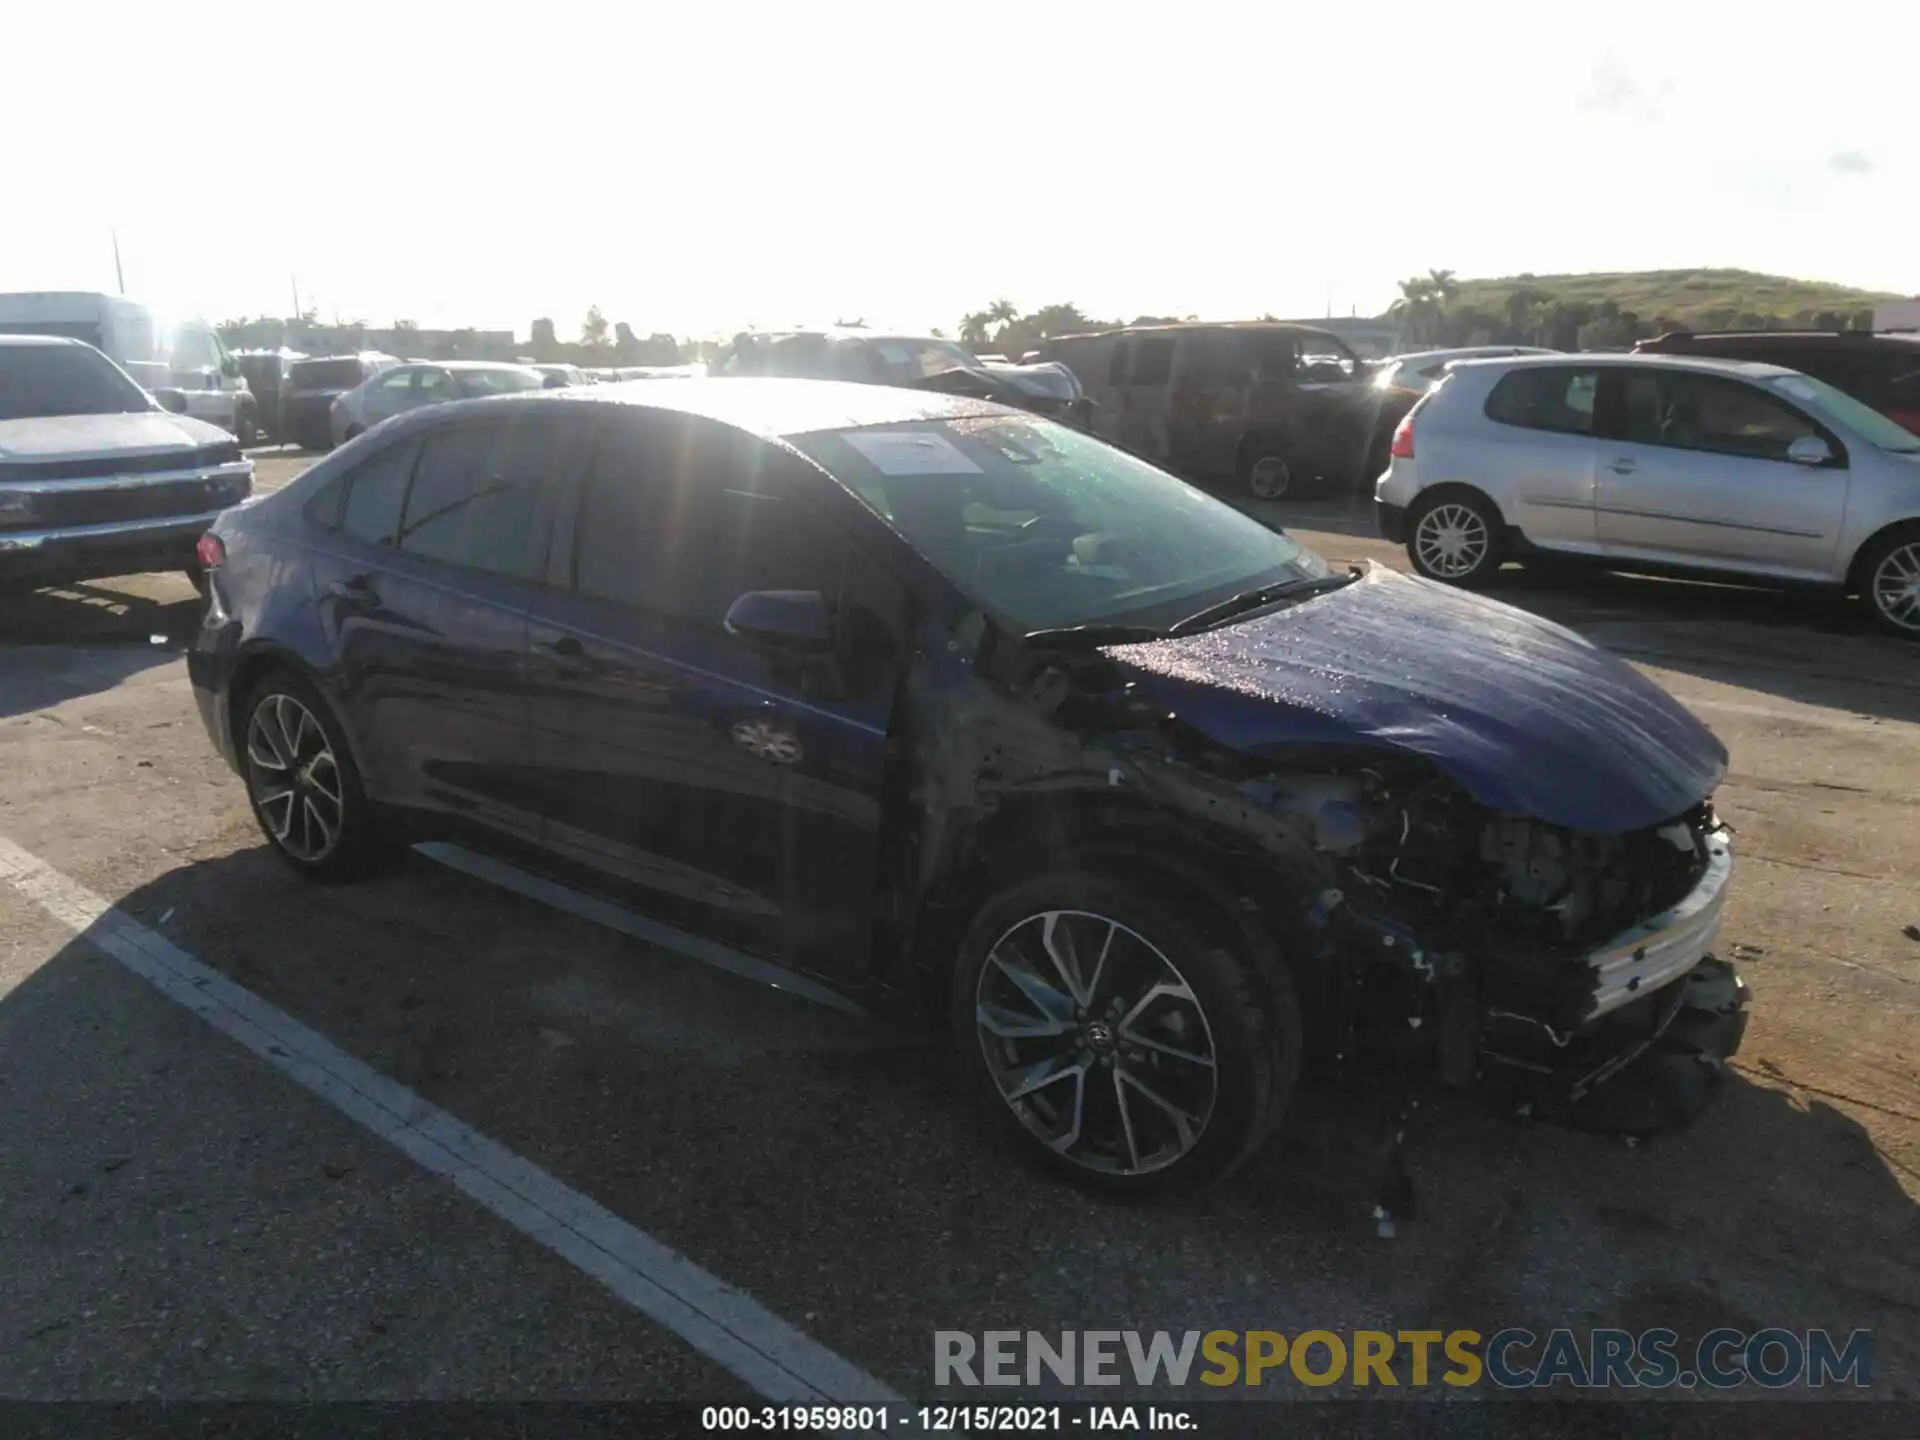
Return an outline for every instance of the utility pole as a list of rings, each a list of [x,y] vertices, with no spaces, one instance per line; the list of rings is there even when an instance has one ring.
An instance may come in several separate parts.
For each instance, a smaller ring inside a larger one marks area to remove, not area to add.
[[[110,227],[116,270],[116,277],[120,294],[124,296],[126,292],[120,250],[117,237],[117,227]]]
[[[297,279],[297,275],[290,275],[293,307],[291,317],[296,323],[300,315]]]

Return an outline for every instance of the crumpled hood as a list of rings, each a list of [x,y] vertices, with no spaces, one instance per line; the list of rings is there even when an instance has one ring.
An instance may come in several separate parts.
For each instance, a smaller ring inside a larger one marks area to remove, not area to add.
[[[1563,627],[1507,605],[1375,566],[1354,584],[1270,614],[1177,640],[1117,647],[1109,651],[1145,694],[1215,741],[1247,753],[1292,745],[1372,743],[1428,757],[1483,805],[1579,830],[1638,830],[1675,817],[1708,796],[1726,772],[1728,756],[1721,742],[1669,694],[1616,657]]]
[[[207,422],[161,410],[145,412],[27,418],[0,421],[0,463],[90,459],[128,453],[152,453],[175,449],[186,451],[233,440],[227,432]]]

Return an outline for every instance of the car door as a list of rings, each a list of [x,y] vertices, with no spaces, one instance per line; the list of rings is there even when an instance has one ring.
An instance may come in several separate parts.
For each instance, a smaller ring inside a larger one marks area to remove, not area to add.
[[[547,561],[547,539],[558,483],[578,460],[580,444],[561,417],[514,418],[443,427],[388,445],[343,477],[327,502],[337,507],[335,542],[315,562],[316,602],[330,647],[340,711],[356,741],[369,789],[384,801],[470,820],[530,840],[538,838],[538,815],[525,801],[529,740],[525,692],[527,618]]]
[[[1479,485],[1495,495],[1509,519],[1532,543],[1572,553],[1593,554],[1599,550],[1595,511],[1597,443],[1594,432],[1598,384],[1598,367],[1573,365],[1521,366],[1508,370],[1495,381],[1482,408],[1492,428],[1475,427],[1461,434],[1454,472],[1430,477],[1430,482],[1456,479]]]
[[[1596,495],[1597,528],[1603,554],[1810,579],[1825,578],[1830,572],[1845,512],[1848,478],[1845,449],[1830,431],[1778,394],[1735,376],[1652,366],[1607,371],[1602,402],[1603,427]],[[1824,440],[1831,458],[1823,464],[1800,463],[1789,457],[1795,440]]]
[[[1171,384],[1176,348],[1175,336],[1160,334],[1129,335],[1114,349],[1108,376],[1118,398],[1113,437],[1123,448],[1164,465],[1172,460],[1171,411]]]
[[[413,372],[409,369],[389,371],[363,384],[360,393],[363,423],[369,427],[410,407],[409,397],[413,382]]]
[[[838,979],[862,974],[872,919],[887,731],[906,633],[907,591],[829,518],[848,498],[778,447],[706,421],[642,411],[608,421],[555,546],[560,567],[534,614],[531,631],[531,701],[549,850],[646,892],[653,907]],[[818,591],[835,614],[834,651],[816,662],[764,654],[728,634],[724,617],[742,592]]]

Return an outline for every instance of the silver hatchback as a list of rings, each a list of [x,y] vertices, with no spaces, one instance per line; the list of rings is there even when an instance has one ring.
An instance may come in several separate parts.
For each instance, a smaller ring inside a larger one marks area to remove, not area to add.
[[[1374,495],[1382,534],[1405,545],[1415,569],[1433,579],[1466,586],[1483,582],[1506,561],[1544,553],[1585,557],[1614,568],[1696,573],[1841,588],[1861,595],[1882,628],[1920,640],[1920,438],[1832,386],[1781,366],[1654,355],[1583,354],[1462,362],[1399,424]]]

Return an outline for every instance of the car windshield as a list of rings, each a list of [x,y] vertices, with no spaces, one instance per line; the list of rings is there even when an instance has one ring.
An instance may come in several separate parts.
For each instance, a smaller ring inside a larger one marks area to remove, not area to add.
[[[1841,424],[1878,449],[1903,454],[1920,453],[1920,438],[1880,412],[1831,385],[1804,374],[1775,379],[1774,387],[1783,393],[1814,407]]]
[[[1123,624],[1160,629],[1252,587],[1325,578],[1330,569],[1317,554],[1142,460],[1074,430],[1036,417],[996,416],[826,431],[790,437],[792,443],[837,478],[985,611],[1018,633]]]
[[[0,345],[0,420],[10,420],[115,413],[138,413],[155,409],[152,398],[99,351],[76,345]]]
[[[464,396],[475,397],[539,389],[543,388],[545,381],[539,372],[528,369],[503,367],[499,369],[469,370],[454,371],[456,385]]]

